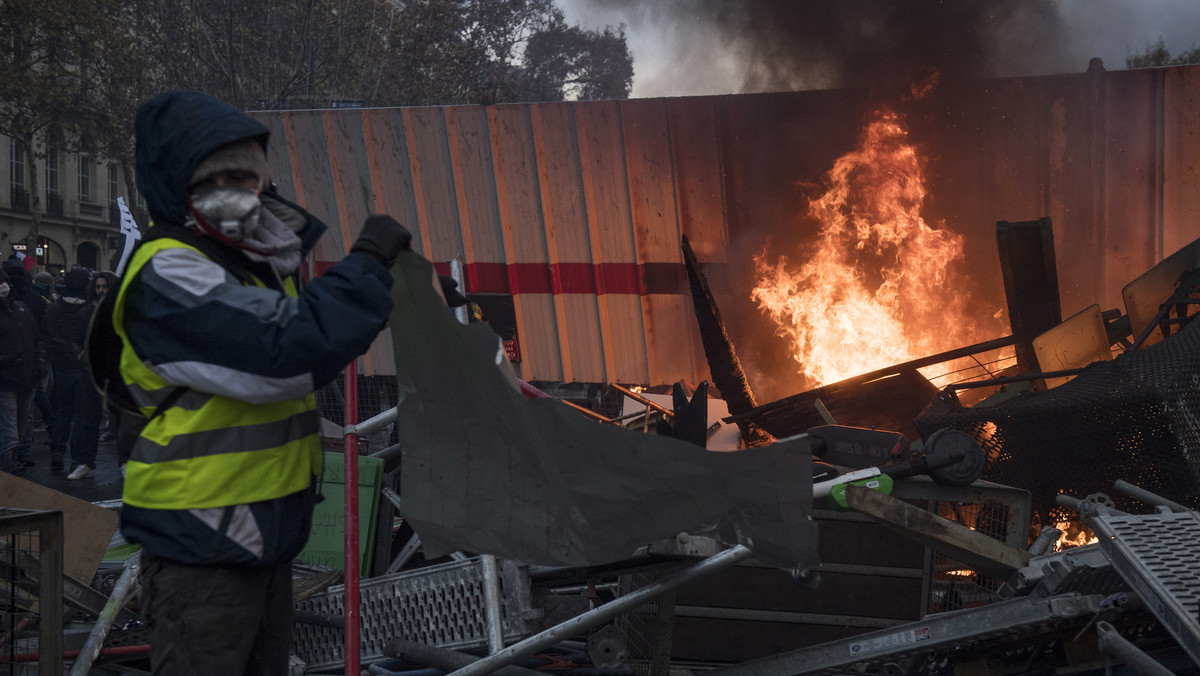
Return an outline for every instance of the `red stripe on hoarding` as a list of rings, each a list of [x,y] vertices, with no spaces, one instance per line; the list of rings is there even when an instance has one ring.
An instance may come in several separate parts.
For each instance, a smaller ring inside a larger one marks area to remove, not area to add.
[[[512,264],[479,262],[465,265],[466,292],[470,294],[533,294],[642,295],[659,294],[674,295],[686,293],[688,286],[684,266],[677,263],[645,263],[640,265],[632,263],[561,263],[553,265],[545,263],[520,263]],[[711,287],[724,287],[724,264],[709,264],[708,269]],[[315,269],[318,276],[337,263],[330,261],[316,261]],[[450,275],[449,262],[438,262],[433,265],[438,274]]]
[[[639,268],[634,264],[612,263],[602,263],[594,267],[600,293],[618,295],[636,295],[640,293]]]
[[[584,294],[597,295],[596,265],[588,263],[558,263],[551,266],[555,294]]]
[[[502,263],[472,263],[465,266],[466,287],[470,293],[487,293],[506,294],[510,293],[509,279],[506,265]]]
[[[544,263],[516,263],[508,265],[508,271],[511,293],[516,294],[550,294],[554,293],[552,277],[552,272],[549,265]]]

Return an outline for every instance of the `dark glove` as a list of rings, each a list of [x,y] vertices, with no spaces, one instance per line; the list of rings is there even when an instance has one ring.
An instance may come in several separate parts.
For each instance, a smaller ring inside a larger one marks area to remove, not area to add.
[[[350,249],[351,253],[358,252],[366,254],[378,261],[386,267],[390,267],[401,250],[411,250],[412,235],[407,229],[389,215],[377,215],[367,218],[359,236]]]
[[[438,280],[440,284],[442,292],[447,304],[451,308],[456,308],[467,304],[467,299],[457,290],[458,282],[451,277],[443,275],[438,275]]]

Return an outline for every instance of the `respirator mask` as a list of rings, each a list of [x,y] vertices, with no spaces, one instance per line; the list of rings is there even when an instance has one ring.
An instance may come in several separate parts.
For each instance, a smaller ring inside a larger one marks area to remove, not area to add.
[[[231,241],[239,243],[252,237],[260,222],[261,200],[256,192],[225,185],[217,187],[192,195],[189,200],[193,218],[201,228]]]

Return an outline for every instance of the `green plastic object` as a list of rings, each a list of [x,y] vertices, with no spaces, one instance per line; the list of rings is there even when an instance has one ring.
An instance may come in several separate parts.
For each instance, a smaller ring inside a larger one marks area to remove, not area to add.
[[[324,456],[324,470],[318,492],[324,499],[319,501],[315,507],[309,541],[296,559],[339,570],[345,570],[344,546],[345,530],[344,506],[345,502],[344,470],[345,464],[343,454],[326,452]],[[359,520],[359,549],[360,571],[370,570],[382,484],[384,460],[379,458],[359,457],[358,480]]]
[[[107,550],[102,559],[104,563],[122,562],[141,550],[141,546],[133,543],[123,543],[118,545],[112,546]]]
[[[891,493],[893,488],[893,481],[891,477],[885,474],[876,476],[832,487],[827,498],[828,507],[837,511],[847,511],[851,509],[846,502],[845,491],[847,485],[863,486],[887,495]]]

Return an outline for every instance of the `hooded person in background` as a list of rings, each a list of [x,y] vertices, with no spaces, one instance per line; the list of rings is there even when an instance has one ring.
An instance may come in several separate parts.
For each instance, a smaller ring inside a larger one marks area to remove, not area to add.
[[[91,275],[87,269],[79,268],[68,272],[65,277],[65,288],[60,298],[47,310],[44,331],[51,366],[55,375],[54,397],[55,409],[54,421],[50,429],[51,469],[62,469],[65,452],[69,443],[72,469],[67,478],[73,481],[94,476],[102,401],[91,381],[83,355],[88,327],[95,305],[89,294]]]
[[[15,298],[25,304],[33,313],[40,327],[49,303],[35,288],[30,273],[24,267],[22,262],[15,258],[7,258],[3,264],[3,268],[8,277]]]
[[[33,313],[39,332],[44,333],[45,312],[51,303],[36,288],[28,271],[21,260],[11,257],[4,261],[3,268],[8,277],[12,295]],[[32,467],[35,463],[30,459],[33,437],[33,414],[35,408],[41,415],[48,430],[54,418],[54,408],[47,395],[44,378],[40,376],[35,383],[32,392],[32,405],[28,412],[28,419],[14,456],[14,463],[17,468]]]
[[[111,291],[115,291],[121,279],[114,273],[106,271],[98,272],[93,276],[89,296],[97,305]],[[102,417],[100,441],[106,442],[115,440],[119,438],[119,417],[102,410]],[[123,471],[128,458],[128,447],[124,444],[118,444],[118,459]]]
[[[21,473],[24,467],[14,466],[14,455],[28,423],[32,389],[36,380],[46,373],[46,364],[40,335],[33,314],[15,295],[7,273],[0,267],[0,472]]]
[[[55,281],[54,277],[50,272],[42,271],[34,275],[33,282],[34,289],[50,304],[57,299],[54,292]]]
[[[344,259],[301,288],[298,267],[326,228],[316,218],[282,198],[270,183],[266,155],[268,129],[230,105],[197,92],[171,90],[141,106],[136,117],[136,179],[154,222],[129,262],[113,308],[113,326],[122,343],[121,376],[146,419],[131,448],[124,488],[121,527],[126,539],[141,545],[141,607],[150,629],[152,670],[157,674],[287,674],[292,624],[291,561],[307,542],[322,456],[314,392],[365,350],[385,325],[391,308],[389,267],[400,250],[409,248],[411,235],[389,216],[370,216]]]

